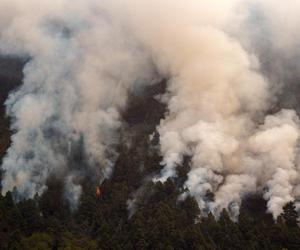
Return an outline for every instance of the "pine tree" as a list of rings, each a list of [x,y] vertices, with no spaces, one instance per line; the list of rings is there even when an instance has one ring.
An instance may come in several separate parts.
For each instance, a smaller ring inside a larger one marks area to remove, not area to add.
[[[294,227],[296,227],[298,224],[298,214],[295,208],[295,206],[293,202],[288,202],[283,208],[283,217],[285,222],[287,226]]]

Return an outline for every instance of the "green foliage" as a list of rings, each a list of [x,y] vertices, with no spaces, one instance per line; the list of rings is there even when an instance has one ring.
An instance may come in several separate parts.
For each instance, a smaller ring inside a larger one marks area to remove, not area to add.
[[[36,232],[38,233],[33,233],[31,236],[22,238],[21,243],[20,243],[24,250],[51,250],[52,248],[52,242],[53,240],[51,236],[46,233],[40,233]]]
[[[70,232],[63,232],[59,245],[57,249],[60,250],[96,250],[97,248],[97,243],[89,238],[89,237],[76,236]]]

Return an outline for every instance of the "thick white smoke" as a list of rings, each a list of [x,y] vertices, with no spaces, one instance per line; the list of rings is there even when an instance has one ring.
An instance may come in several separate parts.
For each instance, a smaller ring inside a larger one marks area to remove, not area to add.
[[[247,37],[252,32],[241,30],[260,11],[270,35],[274,48],[291,51],[294,45],[292,33],[297,29],[290,30],[286,38],[282,39],[282,31],[276,23],[276,16],[272,16],[274,2],[266,1],[213,1],[209,3],[202,1],[192,1],[185,3],[178,1],[152,1],[148,3],[137,1],[130,1],[128,8],[136,34],[153,53],[159,69],[170,77],[167,96],[168,114],[158,127],[164,167],[158,180],[164,181],[170,177],[176,176],[176,167],[182,163],[184,155],[192,156],[192,167],[186,183],[190,194],[196,198],[202,211],[211,210],[217,215],[223,208],[229,209],[235,218],[238,214],[238,209],[243,196],[256,192],[263,192],[268,204],[268,208],[275,218],[281,213],[284,204],[296,198],[295,189],[298,177],[296,157],[299,134],[299,122],[295,111],[285,110],[264,118],[276,101],[273,89],[280,90],[278,81],[270,82],[261,72],[259,57],[244,50],[250,47],[253,52],[258,45],[251,47],[251,36]],[[279,15],[284,16],[284,11],[288,11],[291,7],[281,4],[275,7]],[[214,201],[207,201],[206,196],[208,191],[215,193]],[[295,22],[292,27],[299,27],[300,22]],[[257,36],[252,41],[257,43]],[[243,49],[243,43],[248,45]],[[240,41],[238,35],[242,36]]]
[[[114,155],[114,146],[118,141],[117,132],[121,124],[119,110],[125,108],[127,92],[151,77],[153,63],[162,75],[169,77],[168,91],[162,100],[167,101],[168,113],[158,127],[164,168],[157,179],[163,181],[176,175],[176,170],[186,154],[191,157],[191,169],[185,184],[203,211],[209,210],[217,214],[224,208],[229,209],[236,217],[243,196],[260,191],[268,202],[268,208],[275,218],[281,213],[283,204],[299,196],[298,142],[299,136],[299,122],[296,112],[285,109],[277,113],[268,115],[269,110],[277,103],[275,93],[281,93],[282,80],[264,77],[260,63],[261,55],[254,54],[264,41],[257,39],[262,37],[268,40],[274,50],[291,55],[298,45],[299,5],[296,0],[283,1],[255,0],[200,1],[160,0],[82,0],[40,1],[2,0],[0,4],[0,48],[2,53],[25,56],[30,59],[24,68],[25,77],[23,86],[8,98],[6,105],[8,114],[13,118],[13,128],[16,132],[2,166],[5,171],[3,183],[3,193],[15,187],[26,197],[43,192],[47,178],[52,175],[66,176],[66,193],[73,197],[70,201],[78,201],[81,189],[74,181],[76,176],[90,172],[99,179],[109,175],[112,170]],[[69,161],[79,144],[84,150],[87,163],[79,166]],[[256,27],[258,15],[263,21],[264,29],[248,30],[244,27]],[[207,192],[213,192],[215,196],[213,201],[205,199]]]
[[[145,70],[151,71],[146,54],[135,42],[121,25],[101,8],[101,4],[96,1],[40,1],[36,0],[24,1],[4,1],[0,3],[1,20],[0,29],[0,49],[3,54],[15,54],[30,58],[24,69],[24,83],[18,91],[10,95],[6,103],[8,115],[13,117],[13,128],[16,132],[12,138],[12,144],[3,162],[2,167],[5,171],[5,176],[2,184],[4,193],[16,186],[21,194],[26,197],[31,197],[36,193],[42,193],[45,188],[46,180],[50,175],[63,176],[68,175],[66,183],[66,192],[78,195],[80,189],[74,184],[71,176],[89,173],[100,181],[109,175],[112,170],[114,155],[113,145],[117,143],[117,131],[121,124],[118,111],[125,106],[127,93],[132,88],[140,81],[149,75]],[[81,166],[68,160],[76,153],[78,147],[84,148],[85,161]],[[79,199],[74,197],[74,201]]]

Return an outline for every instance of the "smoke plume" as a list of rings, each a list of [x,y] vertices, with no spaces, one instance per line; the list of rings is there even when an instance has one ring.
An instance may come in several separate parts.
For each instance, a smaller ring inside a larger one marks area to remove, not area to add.
[[[30,59],[24,69],[24,82],[20,89],[10,95],[6,103],[7,114],[13,118],[12,128],[15,132],[12,138],[12,143],[3,162],[5,176],[2,183],[4,193],[16,186],[24,198],[45,191],[47,178],[52,175],[61,176],[65,179],[66,194],[70,203],[77,203],[81,192],[80,176],[90,176],[100,181],[112,174],[115,156],[115,146],[118,142],[118,130],[123,125],[119,113],[126,108],[127,95],[134,89],[152,82],[156,72],[169,79],[167,91],[161,100],[167,104],[168,112],[157,128],[159,135],[163,169],[154,181],[164,181],[175,176],[185,156],[191,157],[191,167],[185,186],[189,190],[181,198],[191,195],[195,197],[202,211],[213,211],[217,216],[224,207],[236,218],[242,199],[249,194],[257,192],[262,193],[274,218],[280,214],[285,203],[297,199],[299,195],[299,165],[298,161],[299,121],[297,113],[299,106],[296,101],[290,101],[290,88],[297,89],[298,49],[298,35],[300,5],[297,1],[245,0],[211,1],[147,0],[85,0],[37,1],[3,0],[0,4],[0,49],[2,54],[16,55]],[[73,161],[77,151],[84,151],[81,161]],[[214,194],[213,201],[206,198],[208,191]]]
[[[148,77],[151,70],[146,53],[136,44],[134,40],[128,39],[129,34],[108,14],[102,9],[101,4],[94,1],[48,1],[44,2],[33,0],[27,2],[17,1],[1,1],[0,8],[2,18],[0,32],[0,48],[2,53],[30,58],[24,69],[24,78],[23,85],[15,93],[11,94],[6,103],[7,114],[13,118],[12,130],[16,131],[12,138],[12,144],[3,162],[2,168],[6,171],[3,183],[3,193],[17,186],[19,192],[25,197],[31,197],[36,193],[42,193],[46,188],[45,184],[49,175],[66,176],[66,193],[79,195],[80,189],[74,182],[74,175],[88,175],[101,181],[111,173],[115,156],[114,146],[118,141],[117,132],[121,124],[119,117],[119,110],[125,107],[127,92]],[[72,161],[82,148],[84,153],[81,161]],[[79,200],[75,197],[70,200]]]

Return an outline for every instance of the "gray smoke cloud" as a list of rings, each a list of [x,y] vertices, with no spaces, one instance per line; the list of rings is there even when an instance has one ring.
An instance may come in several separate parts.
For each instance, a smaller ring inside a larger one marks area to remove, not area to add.
[[[118,141],[117,132],[121,124],[119,112],[125,105],[128,92],[150,75],[151,68],[148,61],[147,54],[135,42],[121,25],[102,9],[101,2],[97,1],[32,1],[1,1],[0,6],[1,17],[0,34],[0,45],[1,53],[19,55],[30,58],[24,69],[24,78],[23,85],[14,93],[10,95],[6,103],[7,114],[13,118],[12,128],[17,132],[12,136],[12,143],[3,162],[2,168],[6,171],[2,184],[4,193],[16,186],[23,197],[31,197],[36,193],[41,193],[45,190],[47,178],[51,175],[66,176],[66,192],[72,201],[76,202],[80,193],[80,187],[72,181],[74,176],[88,173],[99,181],[109,176],[113,168],[113,162],[115,157],[114,146]],[[80,165],[70,160],[78,151],[79,147],[83,148],[86,162]]]
[[[76,177],[90,173],[101,181],[112,173],[115,154],[114,146],[118,143],[118,131],[122,123],[118,112],[126,107],[127,94],[138,85],[150,83],[153,76],[153,64],[160,74],[169,78],[167,93],[161,99],[167,103],[168,112],[157,128],[160,138],[163,170],[155,180],[164,181],[176,175],[176,170],[186,156],[191,156],[191,168],[185,185],[189,191],[180,198],[190,195],[195,197],[202,211],[211,211],[218,215],[223,208],[228,209],[233,217],[237,217],[241,200],[248,194],[258,192],[263,194],[268,203],[268,209],[276,219],[285,203],[299,197],[299,162],[298,158],[299,122],[296,102],[291,105],[283,105],[287,88],[293,83],[285,82],[291,69],[286,62],[297,57],[299,17],[300,4],[295,0],[284,1],[258,0],[199,1],[159,0],[88,0],[37,1],[3,0],[0,4],[0,51],[4,54],[13,54],[30,58],[24,69],[24,83],[6,102],[7,112],[13,119],[12,127],[16,132],[2,166],[5,171],[3,182],[3,193],[16,187],[25,198],[45,191],[47,178],[52,175],[65,176],[67,199],[72,203],[77,203],[81,190]],[[84,164],[78,164],[70,159],[80,147],[85,153]],[[214,201],[205,199],[207,192],[214,193]]]

